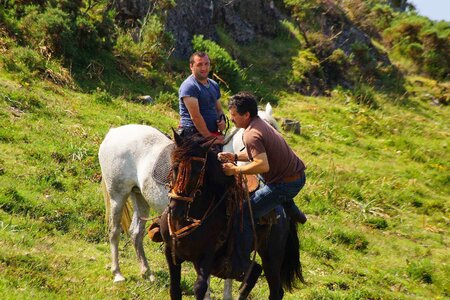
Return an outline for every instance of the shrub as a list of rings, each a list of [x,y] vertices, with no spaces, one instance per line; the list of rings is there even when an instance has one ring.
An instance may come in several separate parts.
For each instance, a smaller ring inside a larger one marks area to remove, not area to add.
[[[360,66],[361,69],[365,75],[374,75],[376,71],[376,60],[367,44],[357,41],[351,45],[351,49],[352,53],[351,52],[350,58],[353,62]]]
[[[375,93],[370,85],[363,83],[357,83],[354,87],[352,91],[352,96],[356,103],[365,105],[371,108],[377,109],[379,106],[375,98]]]
[[[28,12],[28,13],[20,22],[20,28],[26,41],[35,49],[45,49],[51,54],[59,56],[64,56],[73,57],[77,52],[74,46],[74,36],[70,20],[69,15],[57,8],[49,8],[42,13],[35,7],[31,7]]]
[[[344,67],[348,62],[347,57],[343,50],[338,48],[339,49],[335,49],[331,55],[329,57],[328,61],[331,63],[336,65],[340,67]]]
[[[197,35],[193,37],[192,44],[195,51],[203,51],[207,53],[211,60],[212,65],[211,70],[214,75],[223,83],[233,92],[239,91],[242,86],[243,81],[247,78],[244,72],[240,67],[237,61],[233,59],[229,53],[225,49],[221,47],[213,41],[204,39],[203,35]]]
[[[167,92],[163,92],[161,91],[158,96],[157,99],[159,103],[163,103],[170,106],[172,108],[176,110],[178,109],[178,97],[175,93]]]
[[[450,44],[449,38],[450,32],[450,26],[448,22],[440,22],[434,23],[424,17],[414,15],[408,15],[402,14],[392,22],[392,25],[383,32],[384,41],[391,47],[393,52],[409,60],[421,70],[431,77],[438,79],[445,79],[448,75],[450,67],[450,55],[448,51]]]
[[[5,66],[6,70],[19,73],[20,72],[30,76],[37,72],[42,72],[45,68],[46,62],[42,56],[38,53],[32,49],[24,47],[15,47],[11,49],[1,58]]]
[[[97,88],[95,92],[92,94],[93,98],[96,103],[105,104],[111,103],[112,102],[112,98],[110,94],[106,91],[99,88]]]
[[[379,229],[385,229],[389,226],[388,225],[387,221],[383,218],[379,218],[373,217],[375,218],[370,218],[366,220],[366,224],[374,228]]]
[[[301,83],[307,81],[309,76],[313,74],[316,74],[320,72],[320,64],[319,60],[314,53],[308,49],[299,51],[297,56],[292,59],[292,83]]]
[[[164,27],[161,20],[156,16],[150,16],[138,33],[131,30],[123,30],[119,31],[116,42],[114,46],[114,52],[121,62],[123,64],[130,69],[142,67],[152,68],[156,65],[164,62],[167,56],[167,47],[172,44],[172,39],[170,35],[164,31]]]
[[[394,12],[391,6],[390,6],[386,4],[376,4],[371,10],[369,17],[377,29],[382,31],[389,27],[391,23],[394,18]]]
[[[361,234],[337,229],[329,236],[329,238],[333,243],[342,244],[348,246],[352,249],[358,250],[363,251],[361,250],[366,250],[368,246],[368,242],[365,236]]]
[[[414,262],[408,264],[407,271],[408,275],[412,278],[423,282],[429,284],[433,283],[433,271],[434,267],[430,260],[426,259]]]
[[[43,107],[43,104],[39,100],[33,92],[32,94],[29,90],[23,89],[18,89],[6,94],[2,96],[7,103],[11,106],[23,111],[32,111]]]

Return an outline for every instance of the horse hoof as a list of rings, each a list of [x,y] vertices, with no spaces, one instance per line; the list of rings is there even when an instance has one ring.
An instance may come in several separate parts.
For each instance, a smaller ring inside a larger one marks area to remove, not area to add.
[[[141,275],[143,279],[147,279],[151,282],[154,282],[156,279],[156,277],[148,270],[143,273]]]
[[[114,283],[118,283],[123,282],[125,281],[125,277],[124,277],[120,274],[116,274],[114,278]]]

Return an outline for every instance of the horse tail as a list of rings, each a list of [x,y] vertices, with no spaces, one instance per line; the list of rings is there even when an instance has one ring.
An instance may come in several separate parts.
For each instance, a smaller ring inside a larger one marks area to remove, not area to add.
[[[130,199],[127,199],[122,212],[121,221],[121,226],[123,231],[127,234],[129,233],[129,228],[131,224],[132,218],[132,207]],[[101,183],[104,197],[106,213],[105,211],[105,220],[108,227],[110,226],[110,225],[111,203],[110,196],[107,190],[106,185],[104,180],[102,179]]]
[[[302,272],[302,268],[300,260],[300,245],[298,236],[297,231],[297,224],[291,220],[289,226],[289,231],[287,239],[286,244],[283,262],[281,268],[281,281],[283,286],[286,290],[291,291],[295,286],[295,282],[297,278],[303,283],[305,283]]]

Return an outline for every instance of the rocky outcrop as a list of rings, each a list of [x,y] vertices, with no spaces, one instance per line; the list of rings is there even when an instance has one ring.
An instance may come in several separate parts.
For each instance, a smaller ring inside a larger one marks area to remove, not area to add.
[[[184,1],[177,1],[176,7],[168,11],[166,22],[166,29],[174,35],[175,45],[174,55],[181,57],[188,57],[192,51],[191,39],[195,35],[204,35],[205,38],[215,40],[217,39],[215,25],[213,18],[214,17],[215,1],[182,0]]]
[[[257,35],[273,36],[276,32],[276,28],[279,20],[279,13],[275,6],[273,1],[263,0],[248,0],[244,1],[224,0],[196,1],[197,0],[186,0],[182,1],[177,1],[176,7],[168,11],[166,23],[166,27],[173,35],[176,42],[174,54],[180,57],[187,57],[192,51],[191,41],[193,36],[201,34],[207,39],[217,40],[216,27],[219,26],[229,33],[234,40],[240,43],[245,43],[254,40]]]

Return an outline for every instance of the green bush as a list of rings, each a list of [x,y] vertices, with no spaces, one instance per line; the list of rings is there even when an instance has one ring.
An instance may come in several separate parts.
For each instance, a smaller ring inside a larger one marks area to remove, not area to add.
[[[383,218],[376,217],[372,217],[372,218],[367,219],[365,223],[371,227],[378,229],[385,229],[389,226],[388,225],[387,221]]]
[[[350,58],[353,62],[360,66],[361,70],[367,75],[371,75],[375,74],[376,68],[376,59],[372,54],[367,44],[357,41],[351,45],[351,49],[352,53],[351,52]]]
[[[69,15],[57,8],[49,8],[42,13],[35,7],[30,7],[26,16],[21,19],[19,27],[23,34],[25,41],[31,45],[35,49],[43,49],[57,56],[67,55],[71,57],[75,55],[73,30],[71,27]]]
[[[313,52],[308,49],[304,50],[300,50],[297,55],[292,60],[292,72],[291,83],[301,83],[307,81],[310,75],[320,72],[320,64],[319,60]]]
[[[145,66],[146,67],[152,69],[156,66],[162,64],[167,59],[167,50],[172,43],[172,37],[164,31],[164,26],[160,18],[156,16],[150,16],[147,20],[138,34],[132,31],[122,30],[119,31],[116,42],[114,46],[114,52],[116,56],[130,70]]]
[[[450,55],[448,50],[450,46],[450,24],[447,22],[433,22],[424,17],[418,16],[413,14],[411,15],[402,14],[392,22],[392,25],[383,32],[384,41],[393,49],[392,52],[401,56],[409,60],[421,70],[431,77],[438,79],[444,79],[448,76],[450,67]]]
[[[207,53],[211,60],[212,67],[211,70],[214,75],[218,78],[221,83],[225,84],[227,88],[233,92],[239,91],[243,85],[243,82],[246,78],[246,74],[241,68],[236,60],[234,60],[228,52],[213,41],[205,39],[202,35],[197,35],[193,37],[192,44],[195,51],[203,51]]]
[[[375,97],[375,93],[373,89],[370,85],[363,83],[358,82],[354,87],[352,91],[352,96],[356,103],[365,105],[371,108],[377,109],[379,106],[377,102]]]
[[[24,111],[33,111],[37,109],[42,108],[43,106],[42,102],[37,98],[36,94],[31,92],[25,88],[21,88],[2,95],[4,99],[10,106],[18,109]]]
[[[178,96],[174,93],[169,92],[165,92],[161,91],[157,97],[157,101],[160,103],[164,103],[164,104],[168,105],[175,110],[179,109],[178,108]]]
[[[408,264],[407,271],[408,275],[412,278],[428,284],[434,283],[433,282],[433,273],[434,267],[430,260],[426,259],[416,261]]]
[[[395,16],[395,14],[391,6],[390,6],[386,4],[377,4],[371,9],[371,13],[369,14],[369,18],[373,23],[377,29],[378,30],[382,31],[389,27],[391,23]]]
[[[328,61],[331,63],[336,65],[340,67],[345,67],[343,66],[347,65],[348,61],[347,57],[343,50],[338,48],[339,49],[335,49],[331,55],[329,57]]]
[[[45,70],[46,61],[44,59],[41,55],[32,49],[24,47],[14,47],[7,52],[1,59],[5,67],[9,72],[22,73],[25,75],[32,77],[38,72]]]
[[[99,88],[97,88],[95,92],[92,94],[93,98],[96,103],[105,104],[111,103],[112,102],[112,98],[110,94],[106,91]]]
[[[359,233],[346,231],[338,229],[337,228],[328,238],[334,243],[339,244],[343,244],[349,247],[349,248],[361,251],[366,250],[369,244],[365,236]]]

